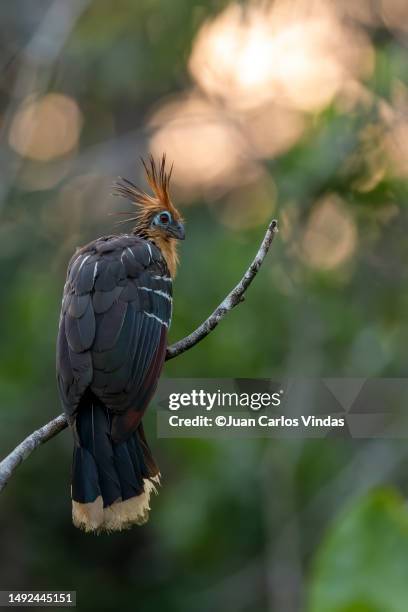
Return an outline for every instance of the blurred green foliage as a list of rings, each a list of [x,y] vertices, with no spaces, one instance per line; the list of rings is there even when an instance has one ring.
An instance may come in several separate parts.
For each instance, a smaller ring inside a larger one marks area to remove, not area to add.
[[[375,612],[385,610],[400,612],[405,611],[408,598],[407,562],[408,558],[408,519],[405,501],[391,490],[379,489],[358,501],[341,516],[329,531],[321,545],[316,561],[311,583],[310,610],[316,612],[330,610],[338,612]]]

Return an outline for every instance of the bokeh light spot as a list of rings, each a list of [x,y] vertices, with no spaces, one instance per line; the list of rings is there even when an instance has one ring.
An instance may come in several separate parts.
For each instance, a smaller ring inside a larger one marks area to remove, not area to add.
[[[35,160],[45,162],[67,154],[78,145],[82,122],[82,116],[76,101],[72,98],[61,94],[51,93],[39,98],[32,96],[25,100],[15,114],[9,131],[9,144],[20,156]]]
[[[317,203],[315,208],[310,217],[302,241],[302,255],[307,264],[314,268],[325,270],[331,270],[346,262],[353,254],[357,245],[357,231],[355,221],[342,200],[334,195],[329,195]]]

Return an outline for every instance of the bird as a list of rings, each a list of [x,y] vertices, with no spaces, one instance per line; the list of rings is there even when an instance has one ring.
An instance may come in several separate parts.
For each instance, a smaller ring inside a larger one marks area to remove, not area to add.
[[[114,194],[128,199],[135,207],[135,214],[128,220],[135,223],[130,233],[103,236],[76,250],[69,263],[63,294],[56,353],[57,385],[63,409],[74,438],[71,492],[73,525],[87,532],[98,533],[120,531],[146,522],[149,516],[150,498],[160,482],[160,472],[151,452],[143,429],[142,418],[155,392],[165,359],[168,332],[172,316],[172,284],[178,264],[177,242],[185,238],[184,220],[170,197],[170,182],[173,166],[168,170],[164,153],[157,164],[152,156],[142,163],[151,193],[141,190],[130,180],[119,178],[114,187]]]

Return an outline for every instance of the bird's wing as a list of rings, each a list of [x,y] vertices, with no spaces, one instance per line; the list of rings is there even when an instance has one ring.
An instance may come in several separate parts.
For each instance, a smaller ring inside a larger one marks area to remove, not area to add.
[[[98,240],[81,250],[73,259],[69,267],[64,293],[58,341],[57,368],[59,388],[64,408],[69,418],[73,421],[81,399],[88,387],[113,414],[112,434],[117,441],[124,438],[135,429],[155,389],[165,356],[168,328],[170,324],[172,307],[172,285],[165,262],[156,246],[135,236],[131,235]]]

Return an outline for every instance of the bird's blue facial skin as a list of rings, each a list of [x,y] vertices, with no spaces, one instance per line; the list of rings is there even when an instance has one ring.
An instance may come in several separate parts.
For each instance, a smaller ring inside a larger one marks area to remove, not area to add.
[[[166,228],[169,226],[172,221],[172,217],[170,213],[167,211],[163,211],[159,213],[153,218],[153,225],[157,227]]]
[[[169,211],[164,210],[154,216],[152,220],[151,225],[153,227],[164,232],[168,237],[174,238],[180,240],[184,240],[185,236],[184,226],[182,222],[174,219]]]

